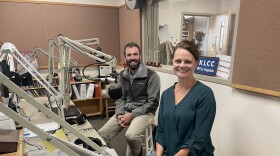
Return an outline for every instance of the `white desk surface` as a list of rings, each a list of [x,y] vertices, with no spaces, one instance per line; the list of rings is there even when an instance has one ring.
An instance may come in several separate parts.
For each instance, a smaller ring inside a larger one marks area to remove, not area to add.
[[[47,117],[44,113],[40,112],[31,104],[30,104],[26,101],[21,99],[19,103],[20,108],[22,108],[27,116],[29,116],[34,112],[32,111],[37,111],[31,118],[31,122],[35,123],[33,124],[38,124],[51,122],[53,121],[52,119]],[[35,97],[37,98],[33,98],[42,104],[44,104],[48,103],[48,101],[47,97]],[[70,105],[74,105],[75,104],[71,101],[70,100]],[[54,107],[56,107],[55,105]]]
[[[75,128],[75,129],[79,131],[84,135],[88,137],[90,136],[93,137],[98,138],[102,141],[103,145],[107,145],[97,132],[87,120],[86,123],[82,125],[79,125],[75,124],[71,126]],[[32,116],[31,121],[32,122],[35,124],[39,124],[53,122],[53,120],[52,119],[47,117],[44,113],[40,112],[37,109],[37,112]],[[28,116],[35,110],[36,110],[34,106],[25,101],[21,101],[20,100],[19,105],[24,111],[27,116]],[[25,138],[26,141],[30,143],[38,146],[42,146],[44,150],[44,148],[42,145],[41,140],[42,142],[41,138],[37,137],[34,137],[30,138]],[[37,148],[33,146],[26,144],[25,143],[24,152],[25,153],[31,150],[36,150]],[[67,131],[65,132],[68,134],[68,138],[70,142],[74,142],[77,137]],[[38,101],[43,104],[48,102],[47,97],[41,97],[37,98],[34,98]],[[28,153],[28,155],[35,155],[36,151],[37,153],[39,152],[38,150],[33,152],[33,151]]]

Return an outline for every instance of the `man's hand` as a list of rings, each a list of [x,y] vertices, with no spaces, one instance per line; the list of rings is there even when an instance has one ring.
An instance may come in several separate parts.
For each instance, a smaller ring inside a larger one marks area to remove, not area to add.
[[[125,128],[129,126],[131,121],[132,121],[133,118],[132,113],[127,113],[124,115],[120,115],[119,114],[118,119],[120,118],[119,122],[121,126]],[[120,116],[122,117],[119,117]]]
[[[118,122],[121,126],[123,115],[123,114],[120,114],[117,116]]]

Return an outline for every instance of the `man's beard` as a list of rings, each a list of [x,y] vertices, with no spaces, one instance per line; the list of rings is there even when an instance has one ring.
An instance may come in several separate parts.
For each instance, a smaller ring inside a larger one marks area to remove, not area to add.
[[[131,70],[135,70],[138,69],[138,68],[140,64],[140,60],[131,60],[127,61],[127,63],[128,65]],[[131,62],[136,62],[136,64],[131,64]]]

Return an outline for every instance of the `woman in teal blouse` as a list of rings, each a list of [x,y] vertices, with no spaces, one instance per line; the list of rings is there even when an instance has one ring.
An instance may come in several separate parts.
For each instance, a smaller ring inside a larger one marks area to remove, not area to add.
[[[209,87],[198,81],[194,77],[194,71],[198,63],[199,54],[198,47],[193,41],[183,41],[177,45],[174,51],[173,58],[173,70],[179,81],[170,87],[162,93],[159,113],[156,140],[156,156],[160,156],[164,155],[169,156],[214,156],[214,147],[211,140],[210,134],[214,119],[215,118],[216,106],[215,98],[213,92]]]

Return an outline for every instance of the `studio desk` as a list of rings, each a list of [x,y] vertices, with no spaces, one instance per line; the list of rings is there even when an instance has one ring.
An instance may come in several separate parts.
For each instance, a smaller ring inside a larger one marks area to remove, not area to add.
[[[43,154],[43,155],[47,153],[47,151],[42,144],[42,140],[40,137],[36,136],[37,137],[21,137],[19,138],[23,139],[23,143],[21,140],[19,142],[19,148],[17,152],[3,155],[4,156],[20,156],[25,154],[27,156],[37,156]],[[36,124],[40,124],[53,122],[53,120],[52,119],[47,117],[44,113],[40,112],[32,105],[25,101],[20,101],[19,106],[23,109],[24,113],[28,116],[34,112],[34,110],[36,111],[32,117],[30,119],[32,123]],[[84,135],[88,137],[92,137],[97,138],[101,140],[103,145],[107,145],[97,132],[92,126],[88,120],[83,124],[81,125],[75,124],[71,126],[75,128],[75,129],[79,131]],[[48,102],[47,97],[37,97],[36,100],[43,104]],[[70,133],[67,133],[68,139],[70,142],[74,142],[77,138],[77,137]],[[42,147],[44,149],[42,150],[38,150],[37,146],[38,147]],[[22,128],[21,132],[21,136],[24,132]],[[75,104],[71,101],[70,105],[74,105]]]

